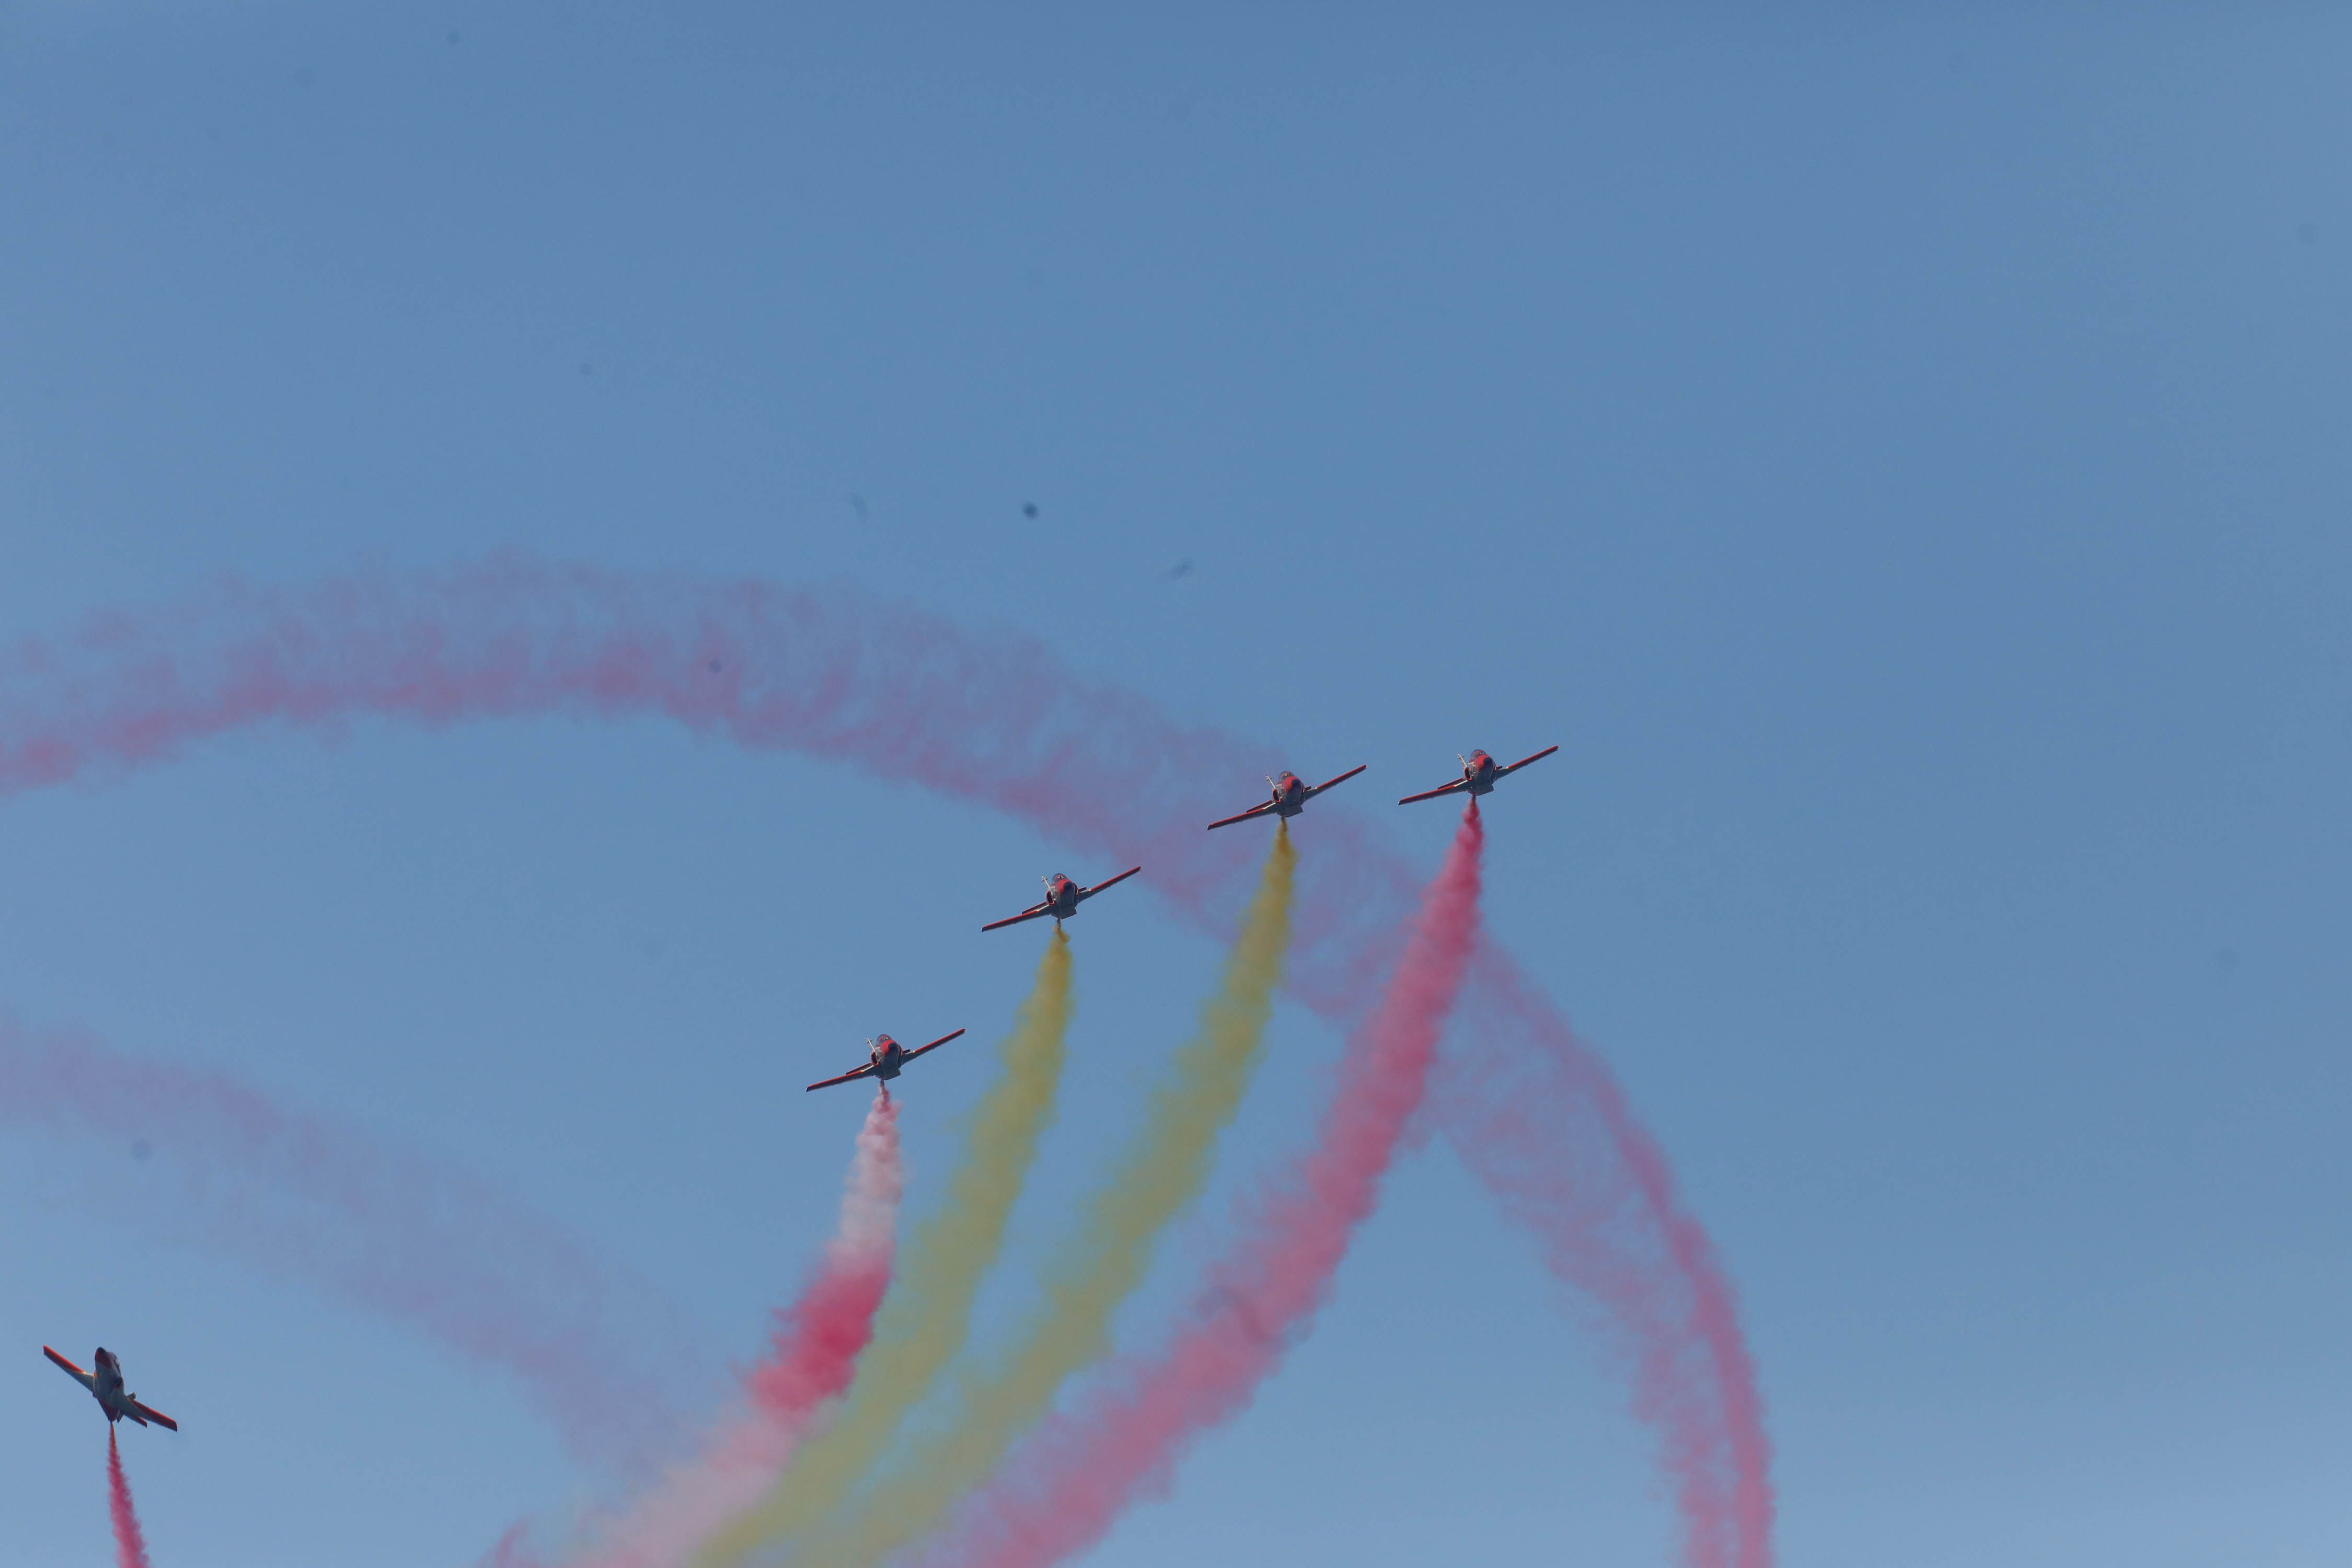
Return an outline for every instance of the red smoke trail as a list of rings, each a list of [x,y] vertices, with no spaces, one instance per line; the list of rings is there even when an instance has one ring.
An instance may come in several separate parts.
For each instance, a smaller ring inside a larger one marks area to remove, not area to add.
[[[838,1226],[820,1268],[791,1306],[779,1311],[769,1356],[744,1377],[745,1407],[722,1418],[694,1459],[674,1467],[621,1518],[596,1530],[601,1544],[574,1560],[578,1568],[682,1568],[701,1543],[772,1487],[823,1407],[847,1390],[859,1355],[870,1340],[875,1314],[889,1285],[898,1212],[905,1184],[895,1102],[886,1088],[877,1088],[846,1179]]]
[[[150,1568],[142,1534],[121,1459],[111,1423],[109,1429],[109,1465],[110,1512],[116,1546],[118,1568]]]
[[[930,1558],[936,1568],[1041,1568],[1095,1543],[1141,1489],[1163,1482],[1183,1445],[1239,1411],[1318,1310],[1357,1227],[1370,1214],[1405,1126],[1422,1102],[1444,1025],[1460,993],[1477,939],[1484,827],[1474,798],[1437,877],[1428,887],[1401,961],[1377,1008],[1357,1030],[1341,1062],[1339,1088],[1313,1147],[1248,1227],[1171,1346],[1154,1359],[1114,1362],[1106,1386],[1078,1416],[1048,1426],[1009,1461],[998,1479],[966,1505],[956,1539]]]
[[[770,1357],[747,1378],[747,1390],[759,1408],[774,1417],[798,1422],[848,1388],[857,1357],[870,1339],[875,1314],[890,1281],[896,1214],[905,1186],[895,1103],[887,1087],[880,1087],[858,1142],[858,1151],[845,1196],[842,1218],[824,1268],[791,1307],[780,1312]]]
[[[1254,867],[1248,846],[1198,830],[1203,789],[1263,773],[1265,750],[1208,730],[1182,729],[1140,695],[1080,681],[1037,644],[994,634],[983,640],[909,605],[879,603],[840,586],[817,593],[505,560],[441,574],[329,581],[293,593],[233,590],[163,613],[106,616],[60,643],[27,642],[0,658],[0,794],[153,763],[202,738],[267,721],[328,729],[364,713],[437,724],[523,714],[661,715],[751,750],[797,750],[998,808],[1079,849],[1150,864],[1153,887],[1199,926],[1222,935],[1246,896]],[[1770,1568],[1772,1508],[1761,1406],[1730,1291],[1702,1226],[1685,1211],[1663,1155],[1628,1110],[1611,1073],[1506,957],[1490,950],[1465,994],[1496,1031],[1490,1059],[1437,1106],[1437,1121],[1515,1218],[1535,1231],[1553,1269],[1604,1308],[1612,1339],[1634,1369],[1636,1411],[1660,1426],[1693,1568]],[[1320,851],[1303,866],[1289,975],[1294,993],[1330,1018],[1350,1021],[1391,959],[1419,879],[1341,803],[1317,806]]]
[[[583,1246],[484,1183],[389,1148],[360,1129],[289,1111],[225,1076],[121,1056],[81,1034],[33,1031],[0,1016],[0,1124],[89,1138],[149,1156],[135,1177],[139,1197],[167,1203],[154,1226],[175,1240],[201,1239],[260,1268],[308,1279],[354,1301],[417,1327],[469,1359],[499,1366],[515,1379],[526,1398],[594,1459],[625,1457],[666,1419],[672,1390],[631,1349],[647,1332],[661,1331],[665,1355],[675,1353],[667,1310],[648,1291],[593,1263]]]
[[[1447,1080],[1440,1092],[1458,1153],[1496,1195],[1505,1213],[1536,1233],[1553,1270],[1604,1306],[1618,1352],[1632,1363],[1637,1412],[1667,1434],[1666,1463],[1687,1530],[1686,1558],[1698,1568],[1768,1563],[1774,1503],[1768,1479],[1769,1456],[1753,1363],[1739,1329],[1735,1295],[1698,1221],[1679,1211],[1666,1155],[1634,1117],[1612,1073],[1586,1052],[1507,962],[1483,951],[1475,975],[1475,1033],[1504,1026],[1527,1030],[1542,1048],[1505,1080]]]

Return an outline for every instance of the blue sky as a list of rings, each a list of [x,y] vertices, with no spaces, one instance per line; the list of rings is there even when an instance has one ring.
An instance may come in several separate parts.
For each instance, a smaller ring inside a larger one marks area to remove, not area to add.
[[[2344,19],[2325,8],[1494,8],[1473,19],[1376,7],[1092,9],[85,5],[0,9],[0,634],[208,585],[475,559],[491,549],[856,586],[1017,635],[1318,776],[1363,761],[1388,796],[1443,781],[1456,750],[1566,748],[1497,812],[1491,920],[1625,1078],[1738,1279],[1768,1399],[1791,1564],[2299,1563],[2344,1558],[2352,1400],[2346,910],[2352,276]],[[1068,857],[1001,819],[800,759],[740,757],[656,726],[541,722],[430,735],[358,725],[334,744],[256,731],[128,781],[0,806],[0,1000],[29,1022],[85,1024],[121,1048],[207,1066],[488,1172],[677,1298],[710,1364],[740,1353],[824,1231],[856,1110],[798,1094],[871,1034],[1002,1028],[1030,960],[972,936]],[[11,1139],[0,1203],[0,1536],[17,1563],[103,1560],[95,1418],[33,1352],[108,1342],[184,1435],[135,1434],[128,1461],[162,1563],[465,1563],[515,1517],[559,1514],[593,1485],[506,1389],[394,1326],[114,1218],[117,1152]],[[1402,1169],[1314,1339],[1094,1561],[1669,1561],[1672,1525],[1621,1382],[1517,1237],[1438,1147]],[[1140,897],[1079,927],[1084,1057],[1017,1244],[1046,1242],[1215,970],[1216,951]],[[1248,1174],[1291,1146],[1338,1042],[1289,1010],[1213,1197],[1154,1290],[1171,1300]],[[979,1058],[908,1089],[919,1202]],[[1396,839],[1433,864],[1443,823],[1399,814]]]

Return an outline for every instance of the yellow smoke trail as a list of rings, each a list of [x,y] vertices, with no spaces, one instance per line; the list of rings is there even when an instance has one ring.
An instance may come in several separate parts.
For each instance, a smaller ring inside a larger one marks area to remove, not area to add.
[[[1142,1132],[1044,1283],[1046,1300],[1003,1364],[966,1384],[953,1426],[914,1447],[849,1509],[835,1510],[793,1554],[794,1568],[866,1568],[928,1532],[962,1495],[986,1479],[1016,1438],[1045,1414],[1065,1381],[1110,1350],[1109,1321],[1144,1278],[1159,1235],[1202,1190],[1216,1135],[1236,1111],[1257,1062],[1287,942],[1296,856],[1284,824],[1216,992],[1203,1006],[1197,1034],[1175,1053],[1166,1080],[1155,1090]]]
[[[1002,1046],[1002,1075],[974,1112],[963,1155],[949,1182],[944,1207],[912,1237],[843,1405],[832,1424],[802,1447],[775,1488],[696,1555],[700,1568],[736,1563],[762,1542],[806,1530],[865,1474],[888,1443],[899,1422],[964,1342],[974,1297],[994,1258],[1042,1133],[1053,1114],[1072,1005],[1072,967],[1067,940],[1057,925],[1013,1030]]]

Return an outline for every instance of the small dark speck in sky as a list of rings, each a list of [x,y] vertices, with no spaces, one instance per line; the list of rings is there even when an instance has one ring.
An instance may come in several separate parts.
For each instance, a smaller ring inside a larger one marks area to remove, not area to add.
[[[717,659],[713,659],[708,662],[709,672],[716,674],[722,670],[722,662]]]
[[[314,85],[317,79],[317,73],[313,68],[305,67],[299,69],[294,73],[293,81],[297,88],[307,89]]]
[[[1030,519],[1035,519],[1039,514],[1039,509],[1034,502],[1024,502],[1022,509],[1024,516]]]
[[[2307,246],[2317,245],[2319,237],[2318,225],[2315,221],[2305,220],[2299,224],[2297,230],[2297,238],[2300,243]]]
[[[848,503],[857,517],[863,521],[868,515],[868,504],[862,496],[853,493],[846,498]]]
[[[146,1141],[142,1139],[133,1142],[131,1152],[134,1160],[143,1162],[150,1158],[152,1152],[152,1145]]]
[[[1164,574],[1167,579],[1173,581],[1188,575],[1193,570],[1193,561],[1190,558],[1183,558],[1172,565]]]
[[[578,374],[584,377],[593,375],[593,364],[589,362],[582,362],[578,366]]]
[[[2218,950],[2215,955],[2216,968],[2224,974],[2231,973],[2237,969],[2241,962],[2240,955],[2234,948],[2224,946]]]
[[[446,34],[446,42],[449,45],[455,46],[461,42],[461,34],[453,28]]]

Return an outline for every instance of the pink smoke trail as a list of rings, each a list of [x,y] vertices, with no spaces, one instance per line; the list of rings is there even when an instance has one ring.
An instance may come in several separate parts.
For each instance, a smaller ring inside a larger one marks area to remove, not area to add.
[[[889,1283],[898,1213],[905,1185],[895,1103],[886,1085],[880,1088],[859,1136],[835,1237],[829,1245],[824,1267],[793,1306],[780,1312],[770,1357],[746,1381],[752,1400],[762,1411],[781,1419],[799,1421],[845,1391],[872,1331],[874,1314]]]
[[[1446,1080],[1440,1093],[1458,1154],[1496,1196],[1505,1213],[1537,1235],[1551,1270],[1601,1304],[1619,1352],[1632,1363],[1637,1413],[1667,1434],[1666,1464],[1687,1529],[1686,1557],[1700,1568],[1767,1562],[1774,1511],[1761,1404],[1754,1367],[1738,1324],[1736,1298],[1702,1226],[1678,1209],[1671,1170],[1663,1150],[1634,1116],[1614,1075],[1580,1047],[1563,1021],[1534,997],[1515,968],[1489,948],[1479,954],[1473,990],[1474,1030],[1526,1029],[1540,1048],[1509,1072],[1481,1082]],[[1670,1322],[1686,1332],[1660,1332]]]
[[[526,1399],[594,1458],[623,1458],[660,1426],[671,1391],[637,1360],[630,1345],[670,1319],[651,1293],[593,1263],[583,1247],[484,1183],[386,1147],[359,1129],[291,1112],[226,1077],[119,1055],[81,1034],[33,1031],[0,1016],[0,1124],[89,1138],[137,1152],[148,1162],[136,1177],[140,1197],[174,1199],[179,1206],[158,1226],[176,1240],[198,1237],[265,1269],[305,1277],[362,1305],[416,1326],[468,1359],[499,1367],[515,1379]]]
[[[889,1284],[898,1212],[905,1184],[895,1100],[880,1087],[858,1136],[836,1229],[819,1270],[791,1306],[779,1311],[769,1356],[744,1377],[745,1405],[723,1418],[694,1458],[671,1469],[624,1518],[598,1531],[599,1547],[575,1560],[580,1568],[682,1568],[703,1541],[769,1489],[824,1405],[845,1391],[872,1331],[874,1315]]]
[[[1370,1213],[1407,1123],[1422,1103],[1440,1037],[1463,984],[1477,939],[1484,833],[1476,800],[1471,800],[1438,876],[1428,887],[1399,965],[1375,1011],[1356,1030],[1340,1065],[1340,1084],[1314,1145],[1212,1273],[1213,1284],[1169,1347],[1154,1359],[1125,1358],[1108,1365],[1105,1385],[1076,1416],[1044,1427],[962,1510],[955,1536],[927,1560],[935,1568],[1041,1568],[1095,1543],[1141,1489],[1161,1485],[1186,1442],[1239,1412],[1318,1311],[1357,1227]]]
[[[149,1561],[142,1530],[120,1457],[112,1424],[109,1427],[109,1477],[110,1521],[116,1545],[118,1568],[149,1568]]]
[[[1079,849],[1152,866],[1151,886],[1199,927],[1222,935],[1248,893],[1250,847],[1199,830],[1203,788],[1260,773],[1265,750],[1209,730],[1181,728],[1140,695],[1078,679],[1036,643],[999,633],[978,638],[913,606],[876,602],[845,586],[817,593],[505,559],[438,574],[335,580],[285,593],[233,589],[163,612],[103,616],[60,642],[28,641],[0,656],[0,795],[152,763],[203,738],[268,721],[328,731],[359,714],[438,724],[526,714],[660,715],[754,751],[793,750],[996,807]],[[1770,1568],[1772,1502],[1761,1405],[1730,1289],[1702,1226],[1685,1212],[1663,1153],[1633,1115],[1612,1075],[1507,958],[1490,948],[1465,994],[1496,1032],[1488,1063],[1434,1107],[1435,1120],[1517,1221],[1534,1230],[1553,1269],[1601,1307],[1609,1342],[1633,1371],[1636,1411],[1659,1426],[1691,1568]],[[1312,828],[1324,847],[1303,868],[1289,975],[1294,993],[1329,1018],[1350,1021],[1391,960],[1420,879],[1342,803],[1318,805]]]

